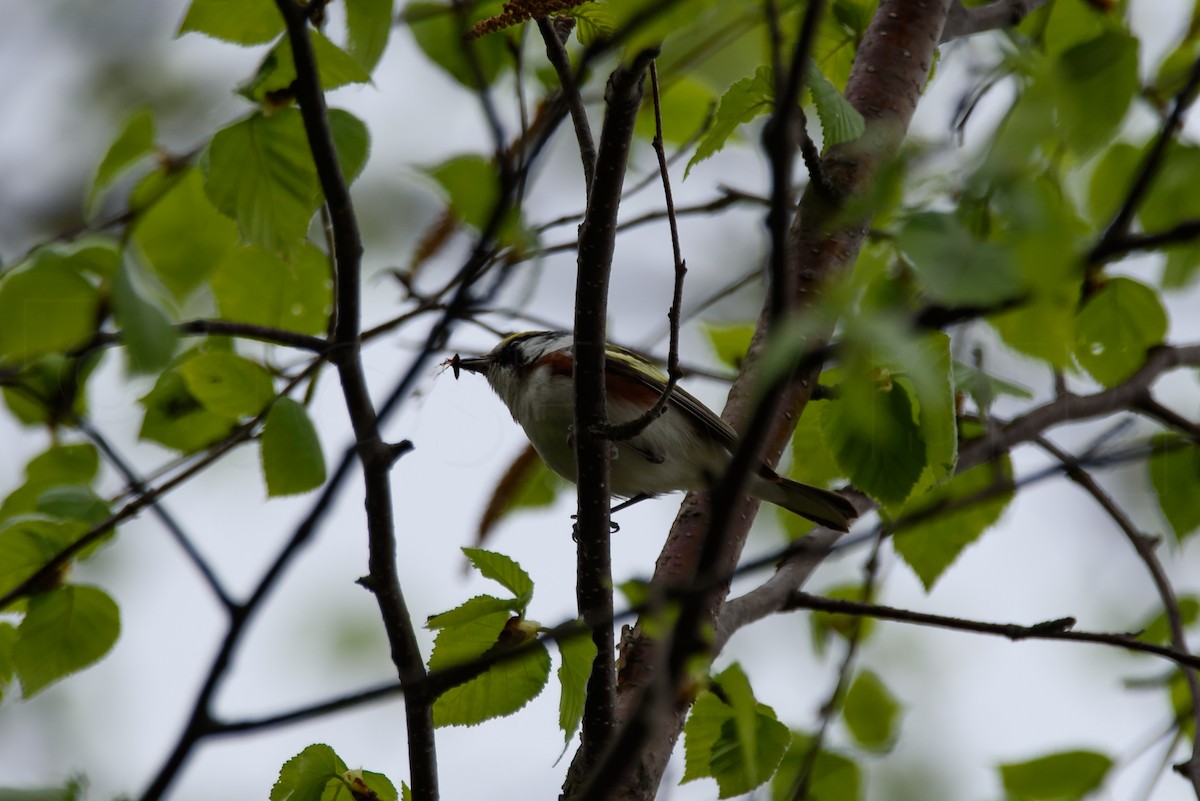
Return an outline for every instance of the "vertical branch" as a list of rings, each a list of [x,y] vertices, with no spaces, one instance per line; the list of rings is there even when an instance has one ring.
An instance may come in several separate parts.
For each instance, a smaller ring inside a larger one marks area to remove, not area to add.
[[[435,799],[438,793],[431,699],[424,690],[425,669],[410,614],[401,589],[396,563],[396,544],[389,477],[396,451],[381,440],[376,409],[370,397],[361,358],[360,326],[361,310],[361,259],[363,248],[351,197],[337,157],[308,29],[307,9],[293,0],[275,0],[286,24],[296,69],[296,95],[333,228],[337,321],[331,358],[338,372],[363,471],[369,548],[369,574],[360,582],[375,595],[401,684],[406,688],[406,710],[412,791],[416,799]]]
[[[586,190],[590,194],[594,180],[597,158],[595,145],[585,109],[563,40],[554,24],[547,18],[539,18],[537,22],[538,28],[545,42],[547,57],[558,75],[577,138],[584,173]]]
[[[574,374],[575,443],[577,467],[578,515],[577,600],[581,616],[592,630],[597,652],[589,680],[582,726],[581,766],[587,768],[606,746],[613,732],[615,715],[615,666],[609,520],[610,493],[608,441],[601,430],[607,423],[605,376],[607,299],[621,191],[647,64],[657,53],[648,51],[640,53],[629,66],[619,65],[610,78],[606,94],[607,109],[599,145],[596,172],[585,218],[581,226],[575,311]]]

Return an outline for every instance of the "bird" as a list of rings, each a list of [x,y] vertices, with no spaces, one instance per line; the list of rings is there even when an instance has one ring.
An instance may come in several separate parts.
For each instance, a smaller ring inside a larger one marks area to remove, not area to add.
[[[573,335],[562,331],[529,331],[508,335],[483,357],[463,358],[457,354],[447,361],[457,379],[461,370],[484,376],[549,469],[575,484],[573,372]],[[610,454],[610,493],[630,500],[614,509],[619,509],[643,499],[673,492],[711,489],[727,467],[738,441],[736,432],[694,396],[675,385],[661,415],[633,437],[612,443]],[[858,514],[853,504],[839,493],[783,478],[761,461],[748,481],[748,494],[826,527],[845,533]],[[646,356],[608,343],[605,364],[606,400],[609,419],[617,424],[640,417],[656,404],[669,380]]]

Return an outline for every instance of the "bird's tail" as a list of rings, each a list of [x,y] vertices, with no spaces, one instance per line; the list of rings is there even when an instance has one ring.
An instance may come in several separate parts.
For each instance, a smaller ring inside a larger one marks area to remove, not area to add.
[[[758,498],[780,506],[800,516],[832,529],[844,532],[848,531],[850,523],[858,516],[858,512],[850,501],[835,492],[789,480],[778,476],[756,476],[751,483],[751,494]]]

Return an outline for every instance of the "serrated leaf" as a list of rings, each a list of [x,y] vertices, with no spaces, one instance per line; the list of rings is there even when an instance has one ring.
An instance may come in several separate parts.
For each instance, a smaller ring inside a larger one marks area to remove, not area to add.
[[[561,661],[557,674],[561,688],[559,710],[559,727],[564,732],[564,741],[569,742],[579,728],[583,715],[586,697],[586,689],[597,651],[594,642],[588,634],[584,633],[576,636],[559,639],[558,646]]]
[[[348,34],[347,51],[370,73],[378,63],[386,47],[393,26],[394,8],[394,0],[346,0],[346,22]]]
[[[1097,293],[1090,298],[1079,314],[1076,323],[1075,355],[1081,366],[1105,387],[1113,387],[1125,381],[1144,364],[1147,350],[1163,341],[1167,330],[1167,316],[1156,292],[1144,284],[1125,277],[1117,277],[1107,281]]]
[[[99,300],[96,288],[82,275],[69,258],[43,250],[28,266],[6,276],[0,284],[0,360],[26,360],[45,354],[68,351],[85,343],[95,330]]]
[[[238,88],[238,93],[252,101],[272,106],[277,104],[277,96],[279,92],[290,89],[296,78],[295,64],[290,37],[282,37],[266,55],[254,75]],[[370,82],[370,74],[361,63],[326,37],[319,31],[309,28],[309,33],[314,57],[317,61],[319,82],[322,89],[327,91],[351,84]]]
[[[1072,801],[1086,797],[1102,785],[1113,764],[1112,758],[1099,753],[1081,750],[1058,753],[1019,763],[1002,764],[998,767],[1003,785],[1008,797],[1014,801]]]
[[[305,241],[311,218],[319,203],[319,185],[299,111],[289,107],[269,116],[256,113],[214,134],[202,160],[205,189],[214,206],[237,223],[242,238],[272,251],[293,252]]]
[[[189,392],[183,376],[174,370],[168,370],[161,375],[149,393],[138,400],[146,408],[138,438],[156,442],[184,453],[192,453],[210,445],[230,433],[237,421],[233,418],[212,412]]]
[[[617,22],[610,5],[606,3],[587,2],[564,11],[576,20],[576,37],[580,44],[586,47],[610,37],[616,30]]]
[[[760,67],[753,77],[742,79],[734,83],[721,98],[712,124],[699,143],[685,170],[684,179],[688,176],[692,167],[720,151],[739,126],[771,111],[774,103],[774,92],[769,67]]]
[[[279,776],[270,793],[270,801],[322,801],[326,788],[330,781],[339,781],[347,769],[345,764],[329,745],[315,744],[307,747],[299,754],[287,761],[281,768]]]
[[[1012,465],[1006,456],[997,463],[979,465],[963,472],[909,502],[902,509],[898,519],[913,518],[919,521],[898,529],[893,538],[895,550],[916,573],[928,591],[965,548],[976,540],[997,521],[1012,498]],[[963,505],[967,499],[975,499],[968,505]],[[993,493],[998,483],[1001,488]]]
[[[870,750],[883,751],[890,750],[896,739],[901,706],[877,674],[869,670],[862,670],[855,678],[846,695],[843,706],[843,718],[854,740],[862,747]]]
[[[194,31],[222,40],[244,45],[259,44],[269,41],[284,32],[284,20],[273,0],[193,0],[181,24],[178,35]]]
[[[502,554],[481,549],[464,547],[463,552],[471,563],[484,577],[497,582],[513,593],[519,606],[524,607],[531,599],[534,585],[528,574],[512,559]]]
[[[269,497],[304,493],[321,486],[326,479],[326,466],[317,432],[304,406],[286,396],[275,401],[267,414],[261,439],[261,458]]]
[[[541,643],[534,642],[521,646],[522,653],[494,665],[478,677],[446,691],[433,704],[434,725],[439,727],[453,725],[476,725],[490,719],[514,713],[539,694],[548,682],[551,663],[549,652]]]
[[[841,468],[859,488],[888,505],[899,504],[908,497],[927,465],[926,446],[923,434],[914,418],[913,403],[903,385],[895,382],[890,388],[878,387],[866,377],[852,376],[841,383],[841,396],[822,410],[822,428],[828,445]]]
[[[1197,493],[1200,493],[1200,450],[1194,444],[1170,435],[1159,435],[1154,438],[1155,449],[1147,463],[1150,480],[1156,494],[1159,506],[1177,541],[1182,542],[1200,527],[1200,504],[1196,503]]]
[[[238,242],[237,226],[218,211],[206,196],[200,171],[194,167],[188,169],[159,199],[137,217],[132,228],[132,242],[138,249],[147,268],[178,301],[183,301],[202,284],[220,261]]]
[[[113,281],[113,297],[114,311],[126,351],[128,371],[132,373],[159,372],[170,362],[178,344],[179,334],[172,320],[161,306],[152,300],[140,286],[145,282],[137,276],[139,270],[131,257],[122,259]]]
[[[117,604],[99,588],[86,586],[68,586],[32,596],[29,600],[25,616],[18,628],[18,639],[13,648],[14,665],[21,682],[24,697],[31,697],[52,683],[96,662],[109,651],[119,635],[120,619]]]
[[[256,416],[274,396],[274,386],[270,374],[260,365],[230,352],[213,350],[200,353],[184,362],[176,368],[183,377],[189,393],[212,412],[225,417],[236,418]]]
[[[478,80],[471,62],[463,51],[467,46],[473,50],[481,79],[486,86],[492,84],[509,62],[504,34],[484,36],[474,39],[465,39],[466,33],[477,21],[501,14],[502,3],[495,0],[475,3],[459,12],[444,3],[419,0],[407,4],[404,15],[417,45],[426,56],[461,85],[473,91],[477,89]]]
[[[212,277],[212,287],[222,319],[309,334],[326,333],[332,301],[332,276],[327,256],[307,242],[288,258],[282,258],[257,247],[245,246],[234,249],[219,263]]]
[[[436,630],[462,626],[482,618],[500,613],[504,614],[506,618],[515,612],[515,603],[513,599],[503,599],[487,595],[472,597],[456,608],[429,617],[426,622],[427,629]],[[488,643],[488,647],[495,643],[495,637]]]
[[[155,130],[153,114],[149,109],[141,109],[128,116],[121,129],[98,166],[96,174],[89,189],[87,205],[89,209],[93,208],[98,197],[114,180],[140,159],[153,151]]]
[[[842,143],[855,140],[865,132],[865,121],[860,112],[852,106],[842,93],[828,80],[814,61],[810,60],[808,67],[808,88],[811,93],[821,125],[823,145],[826,149]]]
[[[496,599],[482,597],[471,599],[453,610],[431,617],[428,623],[429,627],[439,629],[428,663],[429,671],[436,671],[458,666],[476,659],[496,646],[512,614],[508,609],[487,611]]]
[[[734,664],[713,679],[723,690],[728,703],[724,702],[714,693],[706,691],[697,698],[684,729],[685,741],[685,773],[680,783],[710,777],[717,779],[721,799],[743,794],[766,782],[775,771],[791,739],[791,733],[778,721],[770,708],[755,701],[747,679],[739,666]]]

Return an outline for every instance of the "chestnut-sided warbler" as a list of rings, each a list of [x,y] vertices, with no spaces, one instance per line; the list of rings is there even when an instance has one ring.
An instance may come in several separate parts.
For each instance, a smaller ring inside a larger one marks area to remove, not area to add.
[[[485,376],[548,467],[567,480],[575,481],[576,459],[573,450],[573,335],[552,330],[518,333],[505,338],[486,356],[475,358],[454,357],[450,362],[457,377],[459,368]],[[634,499],[683,490],[708,490],[726,468],[738,438],[734,430],[692,395],[677,386],[672,392],[663,414],[632,438],[614,443],[611,459],[611,493],[616,496]],[[656,403],[667,383],[667,378],[644,357],[625,349],[610,345],[606,349],[606,402],[610,420],[617,424],[640,417]],[[748,495],[773,503],[829,528],[845,532],[857,514],[853,504],[837,493],[782,478],[763,462],[749,481]]]

